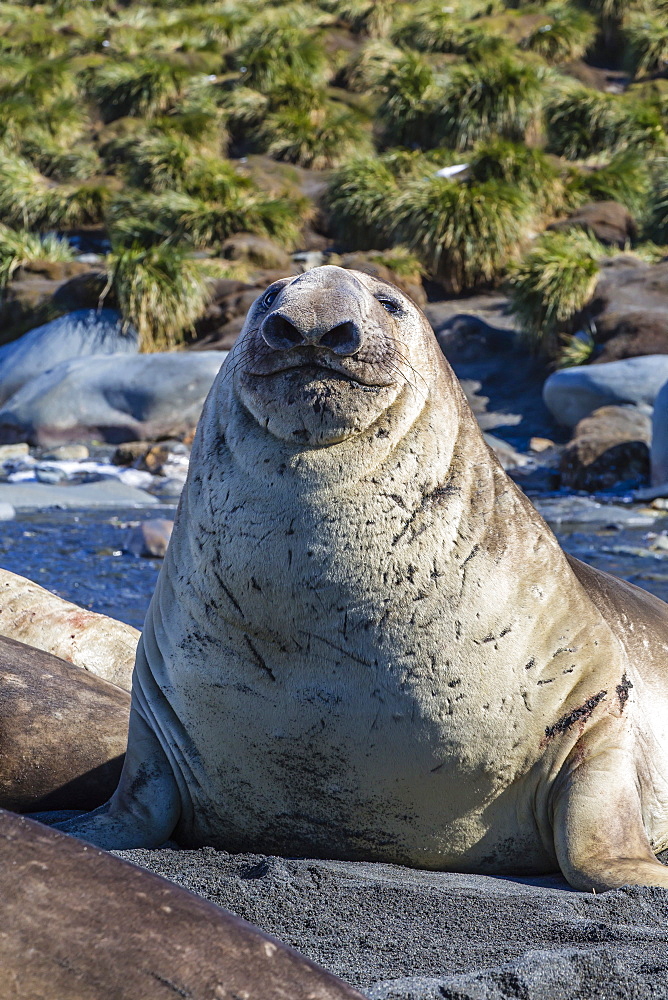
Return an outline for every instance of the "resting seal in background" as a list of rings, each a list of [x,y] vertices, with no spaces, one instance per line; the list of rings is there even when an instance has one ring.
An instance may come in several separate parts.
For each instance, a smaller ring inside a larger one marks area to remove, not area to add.
[[[328,266],[274,283],[256,303],[205,404],[174,532],[137,653],[128,751],[119,789],[107,805],[62,827],[111,849],[158,845],[170,836],[185,845],[378,861],[482,873],[541,873],[560,867],[574,887],[603,889],[630,883],[668,886],[668,872],[653,855],[668,845],[668,607],[651,596],[566,557],[546,524],[493,457],[423,314],[393,286],[361,273]]]
[[[0,635],[0,807],[20,812],[43,810],[90,810],[101,804],[112,794],[118,783],[127,739],[131,697],[126,691],[81,668],[34,647]]]
[[[2,886],[0,949],[0,1000],[44,1000],[51,997],[72,1000],[163,1000],[178,997],[201,1000],[361,1000],[362,995],[287,946],[238,917],[157,876],[25,819],[0,810],[0,879]]]

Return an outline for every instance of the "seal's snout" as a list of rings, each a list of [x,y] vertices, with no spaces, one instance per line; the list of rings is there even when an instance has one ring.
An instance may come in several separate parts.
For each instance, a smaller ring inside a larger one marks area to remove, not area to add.
[[[289,350],[297,347],[312,346],[324,348],[340,356],[351,356],[357,353],[362,345],[362,332],[359,323],[349,320],[330,327],[327,323],[317,322],[300,322],[294,318],[290,319],[279,313],[273,313],[266,318],[260,328],[260,332],[267,345],[274,350]]]

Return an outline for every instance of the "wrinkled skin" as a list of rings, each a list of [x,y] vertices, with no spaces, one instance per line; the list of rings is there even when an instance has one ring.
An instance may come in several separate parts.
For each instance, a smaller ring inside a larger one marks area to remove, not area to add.
[[[62,828],[110,849],[156,845],[171,837],[186,845],[378,861],[486,873],[540,873],[560,868],[575,888],[601,890],[628,883],[668,886],[668,872],[653,855],[668,845],[668,608],[652,597],[566,557],[547,526],[492,456],[424,317],[397,288],[363,274],[326,266],[276,283],[252,306],[241,336],[212,389],[197,432],[190,473],[137,656],[128,751],[120,787],[107,806]]]

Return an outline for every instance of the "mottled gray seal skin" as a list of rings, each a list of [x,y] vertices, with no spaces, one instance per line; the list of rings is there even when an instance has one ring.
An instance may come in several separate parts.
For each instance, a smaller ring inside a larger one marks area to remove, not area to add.
[[[629,883],[668,886],[668,872],[653,856],[668,845],[668,616],[665,604],[566,557],[547,526],[491,453],[423,314],[397,288],[366,275],[328,266],[276,282],[257,300],[204,408],[175,528],[137,652],[128,751],[119,790],[101,810],[62,827],[108,848],[152,847],[173,836],[181,843],[269,853],[370,860],[481,873],[540,873],[560,869],[575,888],[601,890]]]
[[[45,810],[91,810],[107,800],[118,784],[126,746],[130,708],[130,695],[115,685],[51,654],[0,635],[0,807],[22,812]]]
[[[0,944],[0,1000],[103,1000],[173,1000],[176,996],[193,1000],[364,1000],[360,994],[292,949],[238,917],[161,878],[32,821],[0,810],[0,884],[2,888]]]

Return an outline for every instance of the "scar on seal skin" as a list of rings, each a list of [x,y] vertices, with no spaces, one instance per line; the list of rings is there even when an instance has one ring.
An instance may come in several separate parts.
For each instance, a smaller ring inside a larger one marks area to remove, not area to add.
[[[170,543],[137,652],[127,753],[119,788],[106,805],[61,827],[108,848],[152,847],[171,837],[183,845],[211,845],[230,851],[368,860],[444,870],[526,874],[561,870],[574,887],[589,890],[631,884],[668,886],[668,872],[654,856],[668,845],[668,608],[660,600],[565,555],[550,529],[493,456],[424,315],[399,289],[365,274],[326,265],[273,283],[255,302],[204,406]],[[138,772],[151,778],[132,790]]]

